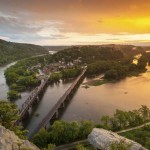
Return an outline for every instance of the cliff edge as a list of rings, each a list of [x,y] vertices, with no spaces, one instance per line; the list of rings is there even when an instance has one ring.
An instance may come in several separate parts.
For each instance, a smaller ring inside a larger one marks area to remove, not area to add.
[[[0,150],[19,150],[23,149],[36,150],[41,150],[38,147],[31,143],[27,140],[23,140],[19,138],[19,137],[14,134],[15,133],[11,131],[0,125]]]

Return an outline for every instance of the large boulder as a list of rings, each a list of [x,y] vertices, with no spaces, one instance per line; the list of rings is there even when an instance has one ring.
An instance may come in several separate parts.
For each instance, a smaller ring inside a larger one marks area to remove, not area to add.
[[[22,150],[20,149],[24,148],[32,150],[39,150],[39,148],[34,145],[27,140],[23,140],[19,138],[19,137],[14,134],[15,133],[7,129],[0,125],[0,150]]]
[[[94,128],[90,134],[89,133],[88,140],[94,147],[99,149],[110,150],[110,148],[111,144],[115,142],[120,143],[118,142],[123,141],[129,145],[131,145],[131,148],[129,149],[134,150],[148,150],[145,148],[141,146],[143,145],[140,145],[140,144],[128,139],[121,136],[116,133],[106,130],[102,129]]]

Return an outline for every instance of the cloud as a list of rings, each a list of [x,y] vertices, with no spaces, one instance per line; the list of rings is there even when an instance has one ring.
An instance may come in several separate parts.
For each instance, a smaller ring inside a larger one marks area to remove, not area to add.
[[[54,39],[59,39],[66,38],[65,36],[61,34],[57,28],[61,23],[57,21],[41,21],[43,22],[29,20],[25,20],[21,18],[5,15],[4,16],[0,15],[0,33],[1,37],[7,37],[11,40],[21,42],[26,41],[24,42],[29,42],[37,40],[37,41],[41,40]]]
[[[41,28],[42,30],[42,27],[38,25],[29,23],[28,21],[24,21],[23,19],[19,19],[14,17],[6,17],[0,16],[0,24],[1,30],[13,33],[19,32],[24,33],[28,33],[26,32],[30,33],[32,32],[34,33],[40,30]]]
[[[129,37],[129,40],[134,40],[133,35],[145,35],[150,33],[150,22],[149,24],[150,16],[150,1],[148,0],[143,1],[139,0],[133,0],[135,1],[127,0],[104,0],[106,1],[98,0],[43,0],[45,1],[37,0],[28,0],[24,1],[18,0],[0,0],[0,36],[9,38],[11,40],[18,42],[26,42],[35,43],[46,44],[46,45],[55,43],[61,44],[65,43],[69,44],[73,44],[83,42],[87,42],[87,43],[100,41],[103,42],[118,42],[117,38],[121,38],[122,42],[127,40]],[[141,36],[141,40],[148,38]]]
[[[5,40],[7,40],[8,42],[9,38],[8,37],[0,36],[0,39]]]

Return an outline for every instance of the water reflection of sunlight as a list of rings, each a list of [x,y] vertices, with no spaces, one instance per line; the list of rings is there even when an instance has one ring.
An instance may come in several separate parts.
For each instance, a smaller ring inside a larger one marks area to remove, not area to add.
[[[146,72],[142,73],[138,76],[128,77],[117,82],[113,83],[109,83],[103,84],[99,86],[89,86],[91,87],[86,89],[81,86],[80,86],[73,98],[70,104],[67,108],[61,119],[68,120],[79,120],[83,119],[83,120],[87,119],[87,120],[91,119],[97,122],[99,122],[99,118],[103,116],[104,115],[112,115],[116,109],[126,110],[130,110],[137,109],[142,105],[147,105],[150,109],[150,102],[149,100],[150,94],[149,90],[150,86],[150,65],[149,67],[147,63],[146,69],[147,68]],[[99,75],[98,77],[85,79],[83,83],[88,82],[91,80],[99,79]],[[135,58],[137,62],[140,57],[140,55],[133,57]]]
[[[148,70],[147,72],[143,74],[143,77],[148,78],[146,79],[150,80],[150,72]]]
[[[150,79],[150,67],[148,63],[147,64],[146,69],[148,70],[146,72],[142,74],[142,77],[147,78],[149,81]],[[139,54],[135,55],[132,63],[137,65],[138,63],[139,58],[143,55],[142,54]],[[150,51],[146,51],[148,54]]]
[[[132,63],[137,65],[138,61],[137,59],[134,59]]]
[[[143,77],[148,78],[146,79],[150,80],[150,66],[147,65],[146,67],[147,71],[143,74]]]
[[[132,63],[137,65],[138,61],[138,60],[142,55],[143,54],[139,54],[135,55]]]

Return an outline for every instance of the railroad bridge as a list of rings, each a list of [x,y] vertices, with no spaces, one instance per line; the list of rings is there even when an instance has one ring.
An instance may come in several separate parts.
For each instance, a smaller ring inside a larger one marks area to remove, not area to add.
[[[79,86],[80,84],[83,80],[84,79],[87,68],[84,68],[84,70],[82,72],[73,83],[69,88],[57,102],[53,107],[44,118],[33,131],[29,136],[29,139],[31,139],[33,135],[39,131],[42,127],[47,128],[50,124],[51,120],[55,119],[53,118],[58,118],[59,113],[59,109],[63,107],[65,107],[65,102],[69,101],[70,100],[72,96],[75,92]]]
[[[31,93],[24,103],[22,105],[21,109],[19,111],[20,120],[16,121],[18,122],[24,118],[25,118],[28,113],[28,112],[30,108],[33,104],[35,102],[39,100],[39,95],[42,94],[48,82],[48,80],[50,76],[49,74],[49,76],[45,76],[45,78],[41,80],[41,82],[40,86],[36,87]]]

